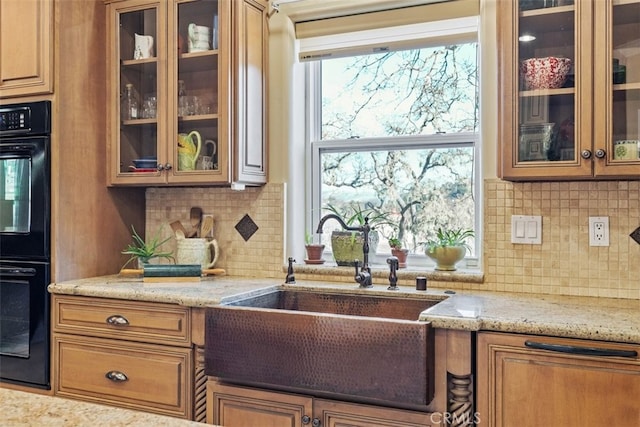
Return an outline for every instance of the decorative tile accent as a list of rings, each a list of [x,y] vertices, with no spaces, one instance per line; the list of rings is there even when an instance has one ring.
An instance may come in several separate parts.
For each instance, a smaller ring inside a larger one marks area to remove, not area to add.
[[[633,231],[630,235],[630,236],[636,243],[640,244],[640,227],[639,227]]]
[[[236,224],[235,228],[245,241],[248,241],[259,228],[248,214],[245,214],[241,220]]]

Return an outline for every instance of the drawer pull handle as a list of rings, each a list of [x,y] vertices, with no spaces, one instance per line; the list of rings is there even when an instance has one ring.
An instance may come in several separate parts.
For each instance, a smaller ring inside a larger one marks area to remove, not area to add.
[[[129,321],[124,317],[120,315],[111,315],[113,316],[109,316],[106,320],[106,323],[111,325],[118,326],[124,326],[129,325]]]
[[[110,371],[105,374],[106,378],[112,381],[117,382],[123,382],[128,380],[128,377],[123,372],[117,371]]]
[[[524,345],[529,348],[545,350],[579,355],[613,357],[628,357],[632,358],[638,356],[637,351],[631,350],[624,350],[600,348],[555,344],[541,343],[527,340]]]

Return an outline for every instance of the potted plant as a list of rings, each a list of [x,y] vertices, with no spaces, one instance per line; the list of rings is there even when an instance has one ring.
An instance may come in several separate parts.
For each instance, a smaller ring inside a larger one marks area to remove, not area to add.
[[[391,255],[398,258],[399,264],[399,268],[407,268],[407,258],[409,250],[402,247],[402,243],[397,237],[393,237],[388,239],[388,243],[391,249]]]
[[[367,218],[371,228],[369,235],[369,255],[375,255],[379,241],[379,236],[374,227],[390,222],[386,213],[382,213],[370,208],[363,208],[359,203],[353,202],[344,211],[340,211],[334,205],[328,205],[327,210],[341,217],[348,226],[356,227],[365,225],[365,218]],[[363,249],[364,239],[363,232],[343,230],[336,230],[332,232],[331,239],[333,256],[338,266],[354,266],[354,260],[363,261],[364,255]]]
[[[325,246],[324,244],[316,243],[318,244],[313,243],[312,239],[312,235],[310,233],[306,233],[305,238],[305,247],[307,255],[307,258],[304,260],[306,264],[322,264],[326,261],[322,257]]]
[[[160,227],[156,232],[152,239],[148,242],[145,242],[143,238],[138,234],[132,225],[132,231],[133,243],[129,244],[126,249],[121,252],[123,254],[130,255],[130,257],[122,268],[126,267],[131,261],[136,260],[138,261],[138,268],[143,268],[143,265],[147,263],[154,258],[162,258],[171,260],[175,262],[172,251],[166,252],[159,251],[159,247],[171,239],[171,236],[161,241],[160,240]]]
[[[455,264],[463,259],[468,249],[470,248],[466,241],[469,238],[474,236],[474,231],[469,229],[457,229],[445,230],[438,228],[435,239],[428,240],[425,244],[425,254],[436,262],[436,270],[448,271],[452,271],[456,270]]]

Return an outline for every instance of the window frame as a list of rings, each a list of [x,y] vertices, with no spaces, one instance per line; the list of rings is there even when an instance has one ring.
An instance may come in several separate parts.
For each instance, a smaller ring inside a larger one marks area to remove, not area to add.
[[[357,138],[357,145],[350,139],[330,140],[321,140],[322,107],[321,62],[317,60],[303,62],[305,81],[305,163],[306,185],[305,216],[306,230],[314,233],[321,216],[321,156],[323,152],[358,151],[368,151],[397,149],[473,147],[473,181],[472,190],[474,201],[474,223],[475,237],[474,245],[476,249],[474,256],[466,256],[464,260],[458,264],[459,269],[480,270],[482,255],[482,217],[482,150],[480,121],[476,132],[464,132],[448,134],[415,135],[367,138]],[[475,42],[478,46],[476,57],[477,81],[479,86],[481,80],[480,71],[480,38],[477,30],[474,39],[470,40],[468,30],[450,36],[449,44]],[[436,265],[429,257],[419,252],[408,256],[409,269],[431,269]],[[386,266],[386,259],[390,254],[370,254],[370,261],[373,266]],[[481,115],[481,107],[480,90],[478,86],[477,95],[478,119]],[[424,45],[416,48],[427,48],[435,46],[426,39]],[[325,250],[324,258],[331,259],[331,251]]]

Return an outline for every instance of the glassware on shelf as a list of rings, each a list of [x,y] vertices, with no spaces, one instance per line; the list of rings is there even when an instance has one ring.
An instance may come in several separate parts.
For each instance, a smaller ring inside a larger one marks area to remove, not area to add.
[[[185,116],[189,115],[189,101],[186,92],[185,84],[183,80],[178,80],[178,116]]]
[[[135,91],[132,84],[125,84],[125,91],[123,96],[121,108],[121,112],[122,120],[130,120],[139,118],[139,105]]]

